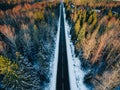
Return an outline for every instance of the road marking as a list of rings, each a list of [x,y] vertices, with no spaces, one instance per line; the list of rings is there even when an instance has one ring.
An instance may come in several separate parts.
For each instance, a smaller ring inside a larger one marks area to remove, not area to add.
[[[63,54],[62,56],[62,66],[63,64]]]
[[[62,90],[64,90],[64,83],[62,83]]]
[[[62,82],[64,78],[64,70],[62,65]]]
[[[64,73],[63,62],[63,54],[62,56],[62,80],[64,77]]]
[[[63,26],[63,24],[66,25],[62,22],[61,22],[60,23],[60,40],[59,45],[60,43],[59,50],[59,56],[58,61],[59,59],[58,65],[57,82],[56,90],[65,90],[67,87],[67,90],[70,90],[69,82],[69,78],[66,76],[70,76],[68,74],[68,68],[66,67],[67,63],[65,60],[67,60],[67,51],[64,49],[66,49],[65,34],[65,26]],[[62,13],[60,13],[61,15],[60,14],[61,18],[61,21],[62,21],[63,17],[64,19],[64,14],[62,17],[63,11],[61,10]],[[62,8],[63,7],[59,8],[62,9]]]

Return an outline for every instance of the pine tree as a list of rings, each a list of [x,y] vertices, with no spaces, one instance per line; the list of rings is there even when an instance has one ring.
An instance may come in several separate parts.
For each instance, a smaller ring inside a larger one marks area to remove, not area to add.
[[[2,56],[0,56],[0,74],[4,74],[7,75],[11,73],[11,74],[16,76],[15,71],[17,68],[18,70],[18,65],[14,63],[12,63],[9,59]]]
[[[94,29],[97,22],[97,14],[94,10],[92,17],[93,15],[93,21],[91,25],[91,29],[93,32],[93,28]]]
[[[75,34],[77,35],[80,29],[80,19],[78,19],[75,25]]]
[[[110,9],[108,13],[109,18],[113,17],[112,16],[112,11]]]
[[[85,22],[82,28],[79,33],[78,38],[79,42],[82,42],[83,39],[84,41],[86,29],[87,24]]]
[[[83,24],[86,20],[86,11],[84,11],[83,14]]]
[[[40,20],[38,21],[44,20],[44,12],[42,11],[40,12],[38,11],[34,13],[34,16],[35,20]]]
[[[2,56],[0,56],[0,74],[4,75],[4,77],[2,81],[4,86],[5,86],[5,90],[27,90],[25,89],[34,90],[41,90],[40,84],[40,80],[38,76],[37,77],[37,72],[35,68],[33,67],[31,63],[29,63],[27,59],[26,59],[18,52],[16,52],[17,59],[16,62],[11,62],[9,59]]]
[[[91,14],[88,20],[88,24],[90,25],[91,24],[93,20],[93,16]]]

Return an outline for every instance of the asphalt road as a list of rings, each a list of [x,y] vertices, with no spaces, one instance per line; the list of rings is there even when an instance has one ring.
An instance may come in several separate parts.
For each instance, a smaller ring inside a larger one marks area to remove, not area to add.
[[[57,73],[57,77],[56,90],[70,90],[69,78],[68,69],[68,64],[67,53],[66,49],[67,51],[66,46],[65,31],[64,17],[63,10],[63,5],[61,5],[61,15],[60,30],[60,34],[59,47],[59,51],[58,62]]]

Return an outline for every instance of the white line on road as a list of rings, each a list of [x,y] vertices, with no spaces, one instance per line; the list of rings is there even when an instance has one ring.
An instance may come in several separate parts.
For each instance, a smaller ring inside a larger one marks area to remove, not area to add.
[[[64,73],[63,62],[63,54],[62,56],[62,80],[64,77]]]
[[[62,83],[62,90],[64,90],[64,83]]]

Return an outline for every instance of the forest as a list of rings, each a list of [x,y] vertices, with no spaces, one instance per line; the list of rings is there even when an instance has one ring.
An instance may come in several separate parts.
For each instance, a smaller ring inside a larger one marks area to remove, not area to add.
[[[95,4],[93,6],[93,2],[91,3],[90,3],[86,0],[87,2],[85,5],[85,0],[81,0],[81,3],[78,4],[77,0],[75,1],[68,2],[66,3],[67,13],[67,18],[69,21],[70,26],[71,24],[71,32],[70,32],[72,36],[71,39],[74,45],[75,49],[76,56],[78,56],[82,63],[82,66],[84,70],[90,70],[86,75],[84,79],[84,82],[89,86],[93,86],[95,90],[120,90],[115,88],[120,85],[120,39],[120,10],[117,8],[120,8],[120,2],[111,2],[110,0],[102,2],[102,0],[97,1],[93,0]]]
[[[43,90],[44,87],[47,86],[50,80],[49,77],[50,73],[50,62],[53,61],[49,58],[53,56],[55,37],[57,30],[57,22],[59,13],[57,12],[59,9],[57,4],[56,3],[52,3],[40,2],[31,0],[32,2],[28,1],[30,0],[25,0],[25,2],[17,2],[21,0],[14,0],[14,2],[11,1],[13,0],[1,0],[0,2],[0,6],[3,5],[0,9],[0,90],[4,89],[11,90]],[[5,8],[4,4],[5,5],[7,6]]]
[[[50,75],[52,74],[51,69],[50,63],[53,62],[54,53],[55,47],[59,16],[60,7],[60,0],[0,0],[0,90],[46,90],[45,87],[48,87],[50,82]],[[85,76],[83,81],[85,85],[90,89],[87,90],[120,90],[120,1],[115,0],[63,0],[66,12],[66,19],[71,27],[70,32],[71,38],[71,42],[73,43],[75,50],[75,56],[79,58],[81,65],[83,71],[87,72]]]

